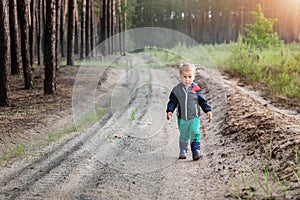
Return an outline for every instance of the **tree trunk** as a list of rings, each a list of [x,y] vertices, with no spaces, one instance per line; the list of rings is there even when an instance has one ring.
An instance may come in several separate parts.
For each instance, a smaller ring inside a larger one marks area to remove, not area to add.
[[[60,40],[59,38],[60,42],[61,52],[61,57],[65,57],[64,39],[64,30],[65,26],[64,28],[65,23],[63,22],[65,22],[64,17],[65,19],[65,0],[62,0],[61,8],[60,27]]]
[[[111,43],[110,36],[111,32],[110,27],[111,23],[109,22],[111,21],[110,14],[110,5],[112,4],[109,2],[113,0],[106,0],[106,7],[107,5],[105,16],[106,14],[106,22],[107,20],[105,28],[107,32],[106,36],[107,38],[105,39],[109,39],[107,41],[107,51],[109,55],[111,52]]]
[[[112,54],[115,53],[115,40],[114,42],[115,37],[113,37],[115,33],[115,8],[114,1],[116,0],[111,0],[110,11],[111,20],[110,21],[110,31],[111,29],[110,33],[111,47],[110,53]]]
[[[111,53],[114,53],[115,55],[116,51],[116,37],[112,37],[116,34],[116,15],[115,0],[112,0],[111,3],[111,20],[112,18],[111,23],[111,37],[112,45],[112,49]]]
[[[78,33],[78,8],[76,0],[75,2],[75,13],[74,18],[75,16],[74,23],[75,21],[74,27],[75,25],[74,29],[75,27],[74,34],[75,34],[74,37],[74,54],[78,54],[79,52],[79,48]]]
[[[11,74],[16,75],[20,74],[20,70],[22,66],[21,52],[20,37],[18,22],[17,9],[17,1],[15,0],[9,0],[9,18],[10,28],[11,48]]]
[[[56,40],[55,44],[56,48],[56,70],[58,69],[60,61],[59,58],[59,44],[60,30],[61,14],[62,14],[61,12],[62,0],[56,0]]]
[[[37,54],[38,64],[40,67],[43,63],[42,55],[43,43],[43,10],[43,5],[42,0],[38,0],[38,5],[37,10],[38,8],[37,15],[37,29],[36,27],[37,40],[36,45],[37,43]]]
[[[122,37],[124,42],[123,43],[123,50],[125,56],[126,53],[126,45],[125,36],[126,38],[125,32],[127,28],[126,26],[127,20],[126,22],[127,17],[127,13],[126,9],[127,5],[127,0],[124,0],[122,8],[124,9],[122,9],[123,11],[122,10],[123,16],[123,23],[122,21],[123,27],[123,32],[122,36],[124,37]]]
[[[68,26],[67,49],[67,65],[74,65],[74,30],[74,12],[75,0],[69,0],[68,11]]]
[[[32,67],[35,60],[34,58],[35,56],[35,49],[36,37],[35,39],[36,32],[35,25],[36,21],[35,20],[35,16],[36,0],[31,0],[30,5],[30,13],[29,30],[29,36],[30,54],[30,63]]]
[[[9,22],[8,9],[8,5],[6,0],[2,0],[1,2],[0,0],[0,42],[1,40],[0,47],[0,98],[0,106],[9,106],[8,93],[8,70],[10,63],[10,49]]]
[[[90,1],[92,0],[86,0],[86,15],[85,32],[86,30],[85,35],[85,43],[86,49],[85,47],[86,53],[86,57],[89,57],[90,51]]]
[[[81,34],[80,51],[80,59],[84,59],[85,55],[85,24],[86,12],[85,14],[86,10],[86,1],[84,0],[82,0],[81,9]]]
[[[107,14],[106,7],[107,9],[106,4],[106,0],[102,0],[101,3],[102,1],[102,8],[101,12],[102,10],[100,17],[100,38],[99,43],[102,43],[104,40],[105,42],[106,36],[106,12]],[[102,45],[101,53],[105,55],[105,49],[104,42]]]
[[[56,7],[55,9],[56,0],[47,0],[46,3],[46,17],[45,34],[45,46],[44,58],[45,62],[45,69],[44,90],[44,94],[54,94],[56,91],[56,61],[57,63],[56,47]]]
[[[90,0],[90,6],[91,4],[90,9],[90,43],[91,57],[94,57],[95,56],[94,51],[95,46],[94,35],[94,20],[95,22],[94,17],[94,0]]]
[[[21,50],[22,58],[23,72],[25,84],[25,89],[31,89],[33,88],[32,75],[30,61],[30,55],[29,48],[30,50],[29,41],[29,17],[28,0],[19,0],[17,1],[18,9],[18,15],[20,24],[21,40]]]
[[[120,55],[123,55],[122,42],[122,33],[121,35],[122,31],[122,7],[121,3],[122,4],[121,0],[118,0],[117,11],[117,21],[118,27],[119,39],[118,37],[119,41],[119,49]]]

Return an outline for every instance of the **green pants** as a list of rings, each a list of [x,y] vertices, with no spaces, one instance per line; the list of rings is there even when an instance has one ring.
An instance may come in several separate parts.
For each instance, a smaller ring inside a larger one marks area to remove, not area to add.
[[[180,118],[178,118],[178,126],[180,133],[179,143],[180,142],[186,143],[191,142],[200,142],[200,134],[199,130],[200,126],[200,117],[198,117],[188,120],[184,120]]]

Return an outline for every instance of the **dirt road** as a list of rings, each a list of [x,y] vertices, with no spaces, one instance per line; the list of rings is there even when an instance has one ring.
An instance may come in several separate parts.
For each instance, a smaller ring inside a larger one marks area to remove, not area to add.
[[[20,162],[14,163],[11,167],[3,168],[0,174],[0,199],[215,199],[233,199],[237,196],[243,198],[250,197],[261,198],[267,196],[255,177],[263,178],[264,154],[253,145],[257,140],[246,141],[234,128],[245,125],[237,117],[236,110],[230,112],[233,108],[229,106],[227,101],[236,98],[242,99],[246,95],[233,86],[232,82],[224,81],[214,74],[216,72],[200,67],[198,71],[201,76],[197,76],[197,80],[203,88],[213,108],[214,118],[209,124],[204,114],[202,118],[202,126],[201,153],[203,157],[198,161],[192,161],[190,151],[187,160],[178,160],[178,138],[179,134],[176,123],[176,116],[170,121],[165,120],[165,108],[168,96],[172,86],[179,82],[177,68],[155,68],[145,65],[141,68],[118,69],[108,68],[105,72],[105,77],[99,85],[96,91],[96,106],[111,107],[100,121],[82,132],[75,132],[49,147]],[[270,196],[282,197],[281,190],[275,185]],[[291,189],[286,197],[297,196],[297,190]],[[245,106],[249,109],[256,106],[255,102]],[[293,136],[299,139],[298,129],[294,128],[293,132],[298,134]],[[224,132],[223,126],[232,131]],[[276,124],[276,129],[281,126]],[[293,124],[297,123],[296,119]]]

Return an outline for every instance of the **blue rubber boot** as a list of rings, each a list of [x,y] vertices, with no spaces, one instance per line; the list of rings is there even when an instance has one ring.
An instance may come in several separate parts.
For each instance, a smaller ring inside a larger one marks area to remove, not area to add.
[[[191,148],[193,156],[193,160],[196,160],[200,159],[201,155],[200,157],[200,142],[192,142],[191,144]]]
[[[180,142],[179,143],[180,150],[179,159],[186,159],[187,155],[188,145],[188,143]]]

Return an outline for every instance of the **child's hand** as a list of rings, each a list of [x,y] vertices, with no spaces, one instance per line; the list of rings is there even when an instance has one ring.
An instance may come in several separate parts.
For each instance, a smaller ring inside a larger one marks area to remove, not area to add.
[[[167,120],[170,120],[171,118],[173,113],[172,112],[168,112],[167,115]]]
[[[212,118],[212,113],[211,112],[207,112],[207,116],[209,119],[210,121]]]

